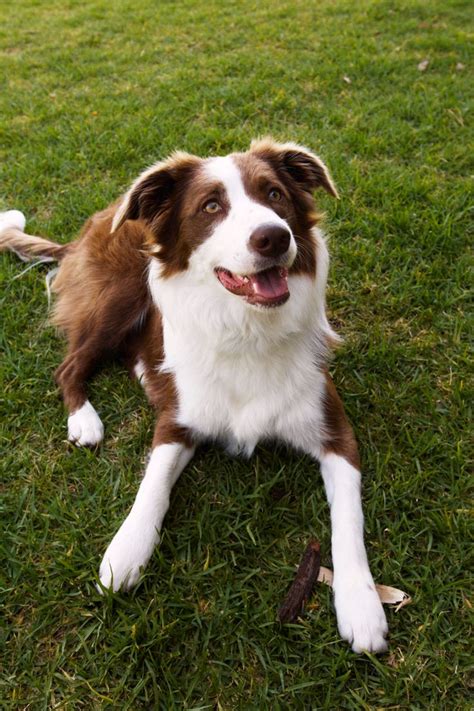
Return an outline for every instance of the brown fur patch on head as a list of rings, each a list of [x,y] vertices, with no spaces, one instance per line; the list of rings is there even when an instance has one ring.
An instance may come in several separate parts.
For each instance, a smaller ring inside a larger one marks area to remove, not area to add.
[[[184,178],[195,170],[201,164],[201,159],[185,152],[175,152],[168,158],[154,164],[140,174],[133,183],[119,204],[112,222],[112,232],[116,231],[126,220],[142,219],[149,222],[168,206],[172,195],[176,188],[179,180]]]
[[[260,156],[271,163],[280,175],[284,175],[306,192],[312,193],[316,188],[322,188],[332,196],[338,198],[338,193],[327,168],[323,161],[308,149],[295,143],[278,143],[270,137],[252,141],[249,153]]]
[[[116,209],[112,224],[112,232],[117,231],[126,220],[142,220],[147,227],[149,253],[158,258],[162,264],[162,276],[167,277],[186,269],[192,252],[209,236],[218,221],[224,219],[229,207],[223,186],[208,179],[203,169],[206,161],[191,154],[177,152],[146,170],[137,178]],[[333,195],[338,195],[325,165],[319,158],[303,147],[291,143],[281,144],[267,138],[252,143],[249,152],[233,156],[240,169],[246,190],[252,198],[270,207],[290,224],[299,250],[290,273],[306,273],[314,276],[316,272],[316,245],[311,229],[320,220],[311,193],[320,186]],[[212,216],[202,209],[204,202],[216,198],[222,209]],[[278,189],[282,196],[281,202],[269,201],[268,194],[271,187]]]
[[[114,218],[112,229],[116,230],[127,220],[143,220],[151,232],[152,237],[149,247],[150,253],[157,257],[163,265],[162,276],[166,277],[186,269],[192,251],[207,238],[218,220],[224,219],[229,207],[223,186],[208,179],[202,170],[205,160],[186,153],[174,153],[170,158],[151,167],[139,176],[125,196]],[[204,204],[214,198],[222,207],[218,214],[212,215],[202,209]]]
[[[322,187],[333,196],[337,197],[337,192],[325,165],[319,158],[303,147],[291,143],[279,144],[269,137],[252,143],[250,149],[247,153],[235,155],[235,159],[240,168],[246,190],[253,198],[270,207],[281,217],[287,221],[292,230],[298,249],[297,256],[290,272],[294,274],[305,273],[314,276],[316,272],[317,251],[312,229],[320,220],[320,216],[317,212],[312,193],[317,187]],[[279,202],[270,201],[268,191],[272,188],[277,188],[282,196]]]

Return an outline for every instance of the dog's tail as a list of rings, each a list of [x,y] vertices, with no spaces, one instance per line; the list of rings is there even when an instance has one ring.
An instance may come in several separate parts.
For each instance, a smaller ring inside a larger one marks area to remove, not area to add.
[[[18,257],[25,262],[32,261],[36,259],[41,262],[50,262],[61,261],[70,249],[70,244],[62,245],[37,236],[27,235],[24,231],[26,221],[23,213],[17,210],[12,210],[4,212],[0,212],[0,251],[4,251],[9,250],[15,252]]]

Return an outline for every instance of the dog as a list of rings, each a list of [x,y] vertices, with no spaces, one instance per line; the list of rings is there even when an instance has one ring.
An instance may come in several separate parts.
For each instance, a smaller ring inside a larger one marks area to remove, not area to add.
[[[68,411],[68,436],[77,446],[98,446],[104,435],[103,423],[87,396],[86,383],[100,363],[111,357],[120,358],[140,381],[157,416],[150,456],[133,506],[105,552],[100,568],[100,589],[126,590],[134,586],[157,546],[172,487],[202,441],[217,441],[233,454],[251,455],[260,440],[278,440],[314,458],[320,465],[331,513],[335,603],[339,632],[356,652],[383,653],[387,648],[387,623],[368,564],[364,543],[360,467],[356,440],[327,368],[329,354],[337,339],[326,317],[325,294],[329,257],[312,193],[321,188],[336,198],[338,194],[324,161],[303,146],[266,139],[253,141],[248,151],[204,159],[179,151],[144,171],[116,203],[89,218],[77,240],[63,245],[24,233],[25,217],[16,209],[0,214],[0,249],[10,249],[23,259],[60,262],[51,288],[56,295],[52,320],[67,337],[68,351],[55,376]]]

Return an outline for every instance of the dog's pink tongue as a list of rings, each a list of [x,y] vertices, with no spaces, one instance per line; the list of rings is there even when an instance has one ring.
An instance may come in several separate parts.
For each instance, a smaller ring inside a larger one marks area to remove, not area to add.
[[[251,283],[255,294],[264,298],[271,299],[277,298],[283,296],[288,293],[287,274],[287,270],[275,267],[255,274],[248,277]]]

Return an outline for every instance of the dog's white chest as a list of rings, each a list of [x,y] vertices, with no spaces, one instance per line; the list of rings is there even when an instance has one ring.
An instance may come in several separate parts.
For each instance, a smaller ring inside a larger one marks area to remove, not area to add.
[[[248,350],[242,342],[235,350],[213,350],[211,344],[185,342],[165,327],[165,369],[173,373],[178,393],[178,421],[204,438],[220,440],[232,451],[250,454],[259,440],[276,437],[295,444],[301,439],[301,430],[310,427],[316,441],[319,430],[323,377],[314,363],[314,354],[309,343],[302,340],[295,344],[292,340],[261,352]]]

